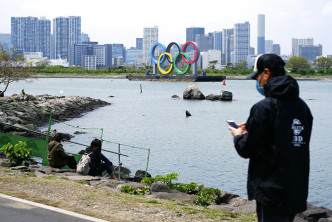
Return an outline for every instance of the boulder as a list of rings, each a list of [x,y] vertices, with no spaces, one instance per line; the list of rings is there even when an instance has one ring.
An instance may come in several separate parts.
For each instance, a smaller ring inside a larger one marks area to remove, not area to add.
[[[229,204],[230,201],[234,198],[239,197],[239,195],[229,193],[225,192],[221,192],[220,198],[219,196],[216,200],[216,204]]]
[[[204,94],[201,92],[195,84],[190,84],[185,90],[183,93],[183,99],[194,100],[204,100],[205,98]]]
[[[176,99],[180,99],[180,97],[176,95],[174,95],[170,98]]]
[[[150,188],[151,193],[159,192],[163,192],[170,193],[171,191],[170,187],[167,184],[163,183],[153,183]]]
[[[223,90],[220,91],[221,99],[221,100],[226,101],[232,101],[232,92]]]
[[[135,174],[134,181],[137,182],[141,182],[142,179],[145,178],[145,171],[143,170],[137,170]],[[151,177],[151,174],[147,172],[146,177]]]
[[[326,209],[322,207],[313,206],[309,204],[307,210],[297,215],[299,217],[307,221],[313,221],[315,222],[319,220],[320,218],[324,218],[328,217],[328,213]]]
[[[220,101],[222,97],[221,95],[209,94],[210,95],[206,96],[206,100],[207,100],[216,101],[214,100]]]

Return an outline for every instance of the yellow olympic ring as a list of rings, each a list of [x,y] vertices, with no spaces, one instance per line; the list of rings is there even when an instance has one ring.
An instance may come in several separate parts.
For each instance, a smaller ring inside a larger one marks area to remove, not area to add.
[[[161,54],[158,59],[158,68],[162,74],[169,74],[173,69],[173,65],[172,56],[167,52],[165,52],[165,55],[169,57],[171,62],[170,68],[166,71],[161,68],[160,65],[160,61],[164,53]]]

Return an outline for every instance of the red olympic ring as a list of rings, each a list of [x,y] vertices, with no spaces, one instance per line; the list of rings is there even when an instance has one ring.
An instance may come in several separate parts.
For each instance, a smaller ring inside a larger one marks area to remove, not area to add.
[[[189,41],[185,43],[182,48],[181,52],[185,53],[185,51],[186,49],[189,44],[190,44],[191,46],[192,44],[195,49],[195,57],[192,61],[188,62],[182,53],[182,58],[185,63],[188,64],[192,64],[198,59],[199,55],[199,53],[196,43],[191,41]]]

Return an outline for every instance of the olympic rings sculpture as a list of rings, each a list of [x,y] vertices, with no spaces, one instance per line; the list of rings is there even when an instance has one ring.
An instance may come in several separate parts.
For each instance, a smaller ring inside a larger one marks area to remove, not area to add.
[[[160,43],[155,43],[152,47],[150,53],[151,61],[158,66],[159,71],[163,74],[168,74],[172,72],[174,68],[177,74],[183,74],[187,73],[190,68],[191,65],[199,59],[200,52],[196,43],[191,41],[187,41],[183,46],[181,50],[178,44],[174,42],[171,42],[165,49],[165,46]],[[187,48],[190,44],[191,45],[193,46],[195,50],[195,56],[193,60],[189,61],[189,57],[185,52]],[[186,68],[182,71],[177,67],[177,63],[182,59],[187,65]],[[163,51],[159,56],[157,60],[154,57],[155,51],[158,46],[162,48]],[[170,49],[175,45],[178,50],[178,52],[173,59],[170,53]],[[171,64],[168,70],[166,71],[160,66],[167,60]],[[181,57],[178,56],[181,55]]]

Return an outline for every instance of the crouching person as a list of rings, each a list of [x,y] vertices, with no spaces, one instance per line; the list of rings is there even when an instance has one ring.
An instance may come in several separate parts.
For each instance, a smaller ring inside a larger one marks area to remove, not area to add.
[[[107,159],[101,152],[101,141],[98,139],[94,139],[91,143],[90,147],[88,147],[85,151],[85,153],[89,155],[91,159],[91,163],[90,168],[88,175],[95,176],[102,176],[103,171],[107,171],[107,172],[111,179],[116,179],[115,174],[114,176],[113,166],[112,162]]]
[[[53,139],[49,142],[47,147],[48,151],[48,158],[49,166],[53,167],[54,168],[61,168],[67,165],[68,167],[72,169],[76,169],[76,163],[77,165],[75,158],[71,155],[64,152],[63,146],[60,142],[64,139],[63,138],[61,133],[56,133],[56,134]]]

